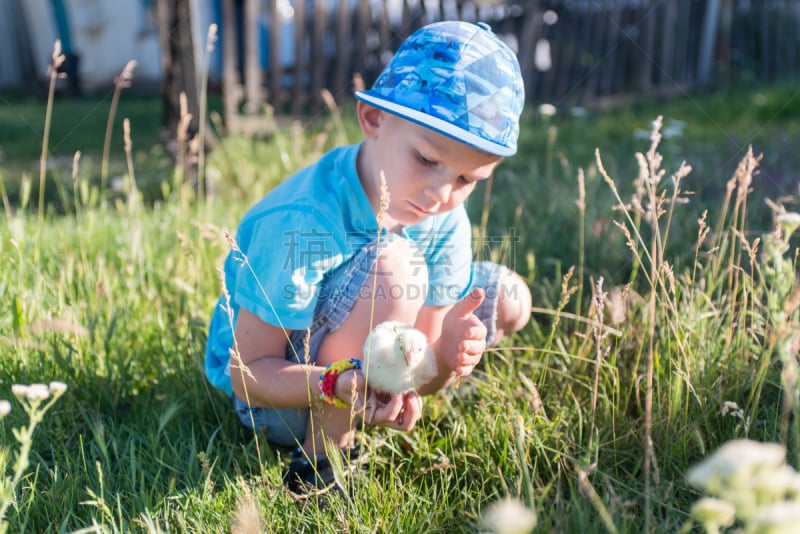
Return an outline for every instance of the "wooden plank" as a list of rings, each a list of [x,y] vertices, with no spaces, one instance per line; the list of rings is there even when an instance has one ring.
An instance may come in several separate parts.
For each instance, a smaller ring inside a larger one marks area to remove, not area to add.
[[[579,37],[581,29],[581,16],[573,9],[564,9],[559,15],[559,31],[550,25],[542,28],[542,36],[550,40],[551,54],[554,54],[552,64],[559,66],[546,72],[537,71],[536,75],[540,80],[538,84],[540,92],[540,96],[536,100],[552,101],[559,100],[565,96],[568,91],[575,88],[575,83],[582,78],[579,62]]]
[[[281,52],[281,34],[282,30],[281,17],[278,11],[278,0],[270,0],[269,5],[269,64],[270,88],[270,96],[271,104],[276,113],[280,112],[283,108],[284,97],[282,87],[283,79]]]
[[[527,9],[523,20],[518,41],[519,50],[518,57],[526,89],[533,92],[535,65],[534,59],[535,45],[538,39],[542,34],[542,16],[538,0],[531,0],[530,4]]]
[[[259,54],[258,29],[258,23],[260,15],[260,6],[258,0],[245,0],[244,9],[244,49],[245,93],[246,97],[245,108],[246,114],[255,115],[259,114],[263,103],[263,95],[261,87],[262,77]]]
[[[760,30],[759,34],[760,38],[759,72],[758,73],[760,81],[764,82],[769,80],[769,59],[768,50],[769,46],[768,38],[769,40],[768,10],[767,6],[762,5],[759,14]]]
[[[291,108],[294,115],[298,115],[305,105],[308,100],[308,96],[307,85],[304,80],[307,74],[308,64],[306,46],[306,30],[307,26],[306,5],[305,1],[295,2],[295,25],[294,29],[295,33],[294,38],[295,64],[293,70],[293,81],[292,104]]]
[[[396,49],[411,33],[411,12],[409,4],[409,0],[403,0],[402,5],[402,18],[400,26],[397,31],[397,37],[395,45],[392,49]],[[389,9],[387,5],[385,9]]]
[[[790,78],[796,78],[799,72],[797,60],[798,54],[798,47],[800,43],[795,37],[796,28],[800,25],[796,14],[793,10],[793,6],[791,0],[785,0],[782,6],[784,16],[782,17],[783,25],[780,38],[784,45],[785,49],[783,52],[779,52],[786,60],[787,67],[785,74]]]
[[[638,46],[634,39],[636,30],[632,24],[635,16],[636,6],[627,6],[622,10],[619,23],[620,25],[619,35],[622,51],[618,58],[612,85],[608,91],[612,94],[624,90],[633,90],[632,84],[627,83],[633,74],[632,69],[632,64],[635,52]]]
[[[366,59],[368,52],[367,36],[370,31],[370,7],[369,0],[359,0],[356,17],[356,28],[354,34],[354,72],[362,72],[365,68]]]
[[[641,86],[644,91],[648,91],[653,85],[653,74],[655,55],[655,23],[657,15],[650,1],[645,7],[645,16],[642,26],[641,24],[643,39],[641,59],[638,63],[641,67],[640,76]]]
[[[717,44],[718,26],[720,15],[721,4],[720,0],[708,0],[704,15],[699,54],[697,73],[698,81],[701,86],[709,85],[712,81],[714,52]]]
[[[383,66],[385,57],[394,51],[392,40],[391,28],[388,11],[387,0],[382,0],[379,15],[379,38],[380,42],[379,49],[379,54],[381,65]]]
[[[310,96],[311,108],[313,115],[321,111],[322,101],[320,92],[323,87],[324,79],[326,68],[326,60],[323,47],[323,37],[326,27],[325,0],[314,0],[314,9],[313,28],[311,50],[311,81]]]
[[[665,3],[664,7],[662,28],[660,33],[662,37],[660,51],[658,55],[656,68],[657,72],[655,77],[658,85],[663,85],[667,83],[671,80],[679,80],[676,65],[677,61],[675,44],[676,40],[675,30],[678,6],[681,0],[675,0]],[[676,37],[679,40],[683,37]]]
[[[336,58],[332,92],[334,97],[337,99],[345,93],[346,86],[353,72],[352,61],[352,50],[351,46],[353,37],[351,27],[352,14],[349,6],[349,2],[345,1],[338,1],[336,32],[336,49],[335,54]]]
[[[279,110],[295,113],[318,112],[321,107],[320,89],[329,85],[337,99],[348,95],[353,72],[369,73],[364,80],[370,84],[401,41],[422,24],[456,16],[487,21],[498,33],[514,33],[518,40],[518,52],[529,101],[589,103],[593,100],[622,101],[632,92],[658,88],[662,94],[694,86],[700,67],[700,49],[706,50],[703,62],[724,63],[734,48],[737,61],[728,68],[739,70],[745,68],[762,80],[785,79],[798,74],[799,45],[796,39],[797,3],[786,0],[752,1],[748,12],[724,8],[717,39],[711,39],[702,25],[708,4],[697,0],[643,1],[636,6],[617,0],[590,4],[532,0],[518,3],[518,11],[512,13],[511,3],[492,4],[489,0],[403,0],[399,25],[390,25],[389,0],[362,0],[339,2],[334,16],[328,9],[332,0],[295,1],[294,63],[291,91],[282,84],[288,69],[280,60],[282,39],[276,0],[270,0],[270,68],[253,77],[253,66],[261,64],[255,23],[259,19],[249,11],[258,0],[245,0],[244,55],[245,86],[241,85],[235,21],[235,0],[223,0],[223,84],[226,124],[239,113],[239,103],[246,94],[245,113],[259,115],[264,96],[263,78],[266,73],[271,103]],[[536,72],[534,56],[536,41],[541,38],[550,39],[553,67],[549,72]],[[555,27],[543,26],[540,11],[552,6],[559,11],[559,21]],[[638,37],[624,35],[624,28],[635,28]],[[730,7],[729,1],[709,0]],[[734,19],[733,25],[725,21],[724,14]],[[323,50],[333,42],[336,50]]]
[[[222,47],[223,63],[222,67],[223,87],[223,109],[225,126],[231,131],[238,116],[238,107],[241,100],[241,90],[238,65],[236,18],[234,0],[222,0],[222,21]]]
[[[674,68],[675,74],[672,79],[685,84],[689,84],[694,80],[689,63],[690,47],[692,40],[692,25],[694,21],[691,15],[691,6],[694,0],[680,0],[678,3],[678,12],[676,20],[666,29],[678,37],[675,42],[675,63]]]
[[[579,93],[585,101],[590,101],[598,96],[597,91],[598,80],[600,75],[604,52],[603,47],[603,38],[605,37],[608,21],[607,17],[600,13],[595,11],[589,11],[586,15],[588,22],[588,26],[585,32],[584,46],[581,53],[589,55],[592,59],[591,63],[587,65],[582,61],[581,64],[585,73],[583,80],[584,87]]]
[[[625,52],[626,46],[621,30],[622,18],[622,7],[620,2],[614,2],[607,24],[607,34],[604,48],[602,52],[607,54],[604,63],[601,67],[599,86],[599,94],[606,95],[613,93],[613,87],[616,75],[616,71],[624,61],[623,57]]]

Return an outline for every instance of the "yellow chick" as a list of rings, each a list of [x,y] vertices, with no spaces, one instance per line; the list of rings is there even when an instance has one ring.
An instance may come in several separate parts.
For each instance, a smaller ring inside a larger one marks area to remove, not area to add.
[[[430,381],[438,373],[434,350],[429,346],[425,335],[411,325],[396,321],[386,321],[374,327],[367,337],[363,348],[364,366],[363,372],[371,389],[392,394],[409,392]]]

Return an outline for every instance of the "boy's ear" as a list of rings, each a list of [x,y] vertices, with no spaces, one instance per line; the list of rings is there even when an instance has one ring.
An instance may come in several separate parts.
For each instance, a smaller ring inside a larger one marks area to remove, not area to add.
[[[377,132],[380,126],[382,110],[358,100],[357,107],[357,115],[363,136],[367,139],[373,139],[377,136]]]

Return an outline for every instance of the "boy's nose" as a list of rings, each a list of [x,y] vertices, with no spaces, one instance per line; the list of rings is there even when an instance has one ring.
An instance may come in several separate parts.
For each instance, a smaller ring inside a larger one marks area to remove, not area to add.
[[[452,184],[445,182],[443,183],[433,184],[428,186],[425,191],[426,195],[430,198],[441,204],[446,204],[452,191]]]

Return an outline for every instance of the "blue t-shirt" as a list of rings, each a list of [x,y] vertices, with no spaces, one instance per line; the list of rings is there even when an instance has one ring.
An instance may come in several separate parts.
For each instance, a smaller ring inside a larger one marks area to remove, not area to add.
[[[236,238],[237,249],[230,252],[224,264],[225,285],[231,302],[228,309],[226,294],[221,296],[213,313],[209,333],[205,363],[207,377],[214,386],[230,394],[232,390],[229,367],[230,351],[234,341],[231,323],[235,324],[239,308],[243,307],[269,324],[292,330],[302,330],[311,326],[319,292],[329,274],[352,257],[361,247],[377,238],[378,222],[357,174],[355,161],[361,144],[333,149],[316,163],[300,171],[283,182],[249,210],[240,223]],[[470,224],[463,205],[450,211],[426,218],[417,224],[403,229],[402,236],[416,244],[420,251],[419,256],[409,258],[410,265],[426,264],[429,274],[426,305],[437,306],[452,304],[461,299],[469,288],[472,256]]]

